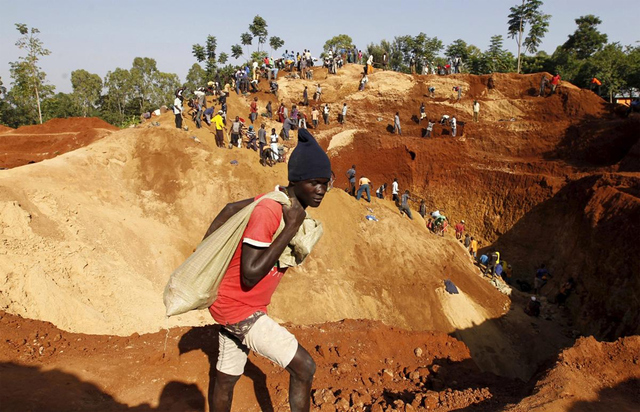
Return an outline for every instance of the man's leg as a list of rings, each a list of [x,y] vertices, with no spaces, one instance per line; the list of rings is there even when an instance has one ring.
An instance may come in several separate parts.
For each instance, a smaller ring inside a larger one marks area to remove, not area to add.
[[[213,398],[211,403],[214,411],[219,412],[227,412],[231,410],[234,388],[237,381],[239,380],[240,376],[228,375],[220,371],[216,371],[215,384],[213,394]]]
[[[300,346],[292,334],[267,316],[260,317],[246,335],[243,343],[258,354],[267,358],[285,368],[290,374],[289,400],[291,412],[310,411],[310,390],[316,368],[315,362],[306,350]]]
[[[370,191],[370,187],[371,186],[367,185],[365,187],[365,192],[367,196],[367,200],[370,204],[371,200]]]
[[[246,364],[249,349],[236,338],[223,328],[219,333],[219,351],[218,360],[216,366],[216,373],[215,384],[211,402],[213,409],[217,412],[227,412],[231,410],[234,388],[236,383],[239,379],[243,372]]]
[[[316,368],[316,364],[309,354],[302,346],[298,345],[298,348],[293,359],[286,368],[290,375],[289,398],[290,408],[292,412],[303,411],[310,411],[310,392],[312,383]]]

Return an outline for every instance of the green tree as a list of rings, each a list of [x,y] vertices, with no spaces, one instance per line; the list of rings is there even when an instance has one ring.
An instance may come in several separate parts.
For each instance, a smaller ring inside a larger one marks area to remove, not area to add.
[[[76,117],[81,115],[83,108],[78,105],[78,100],[72,94],[58,93],[43,100],[42,105],[43,118],[47,121],[53,118],[61,118]]]
[[[603,49],[595,53],[585,66],[589,68],[589,76],[585,76],[589,79],[596,76],[602,83],[602,87],[609,97],[609,102],[613,102],[613,96],[621,90],[627,88],[626,79],[627,74],[630,70],[628,56],[624,51],[622,46],[618,43],[611,43],[606,45]]]
[[[586,60],[578,58],[575,53],[567,51],[562,45],[557,47],[551,57],[551,63],[549,72],[554,73],[561,73],[564,80],[574,83],[578,83],[578,78],[583,71],[583,67],[586,62]]]
[[[237,68],[237,67],[230,64],[227,64],[227,65],[221,68],[220,67],[219,73],[221,80],[223,84],[231,78],[235,72]]]
[[[208,78],[213,78],[215,74],[217,66],[216,63],[216,56],[217,40],[215,36],[208,35],[206,40],[205,45],[195,44],[192,47],[192,53],[196,59],[198,63],[205,62],[205,68],[206,74]]]
[[[154,78],[154,81],[152,89],[150,104],[150,109],[154,109],[172,103],[175,97],[175,92],[181,85],[179,78],[176,74],[171,73],[157,72]]]
[[[285,44],[284,40],[277,36],[271,36],[269,40],[269,44],[271,48],[271,49],[276,51],[280,48]]]
[[[464,69],[472,74],[482,74],[483,54],[479,48],[474,45],[469,45],[467,48],[467,60],[464,64]]]
[[[266,21],[261,16],[257,15],[253,18],[253,22],[249,26],[249,30],[254,38],[258,38],[258,47],[257,51],[260,51],[260,46],[266,42],[268,34],[267,25]]]
[[[365,56],[363,56],[364,61],[370,56],[374,56],[374,62],[381,62],[383,54],[386,52],[388,57],[391,56],[392,47],[390,42],[384,39],[378,44],[370,43],[365,50]]]
[[[7,90],[0,76],[0,124],[8,125],[13,117],[13,109],[7,100]]]
[[[268,56],[266,51],[255,51],[251,53],[251,61],[261,62],[265,59],[264,58]]]
[[[12,108],[10,127],[16,127],[27,124],[33,124],[43,120],[42,111],[38,99],[43,100],[53,94],[54,86],[44,84],[45,77],[44,72],[40,71],[38,81],[40,85],[38,94],[34,93],[34,80],[32,77],[32,67],[24,61],[10,62],[10,74],[12,79],[11,88],[7,93],[6,100]]]
[[[144,112],[151,107],[151,101],[154,85],[154,81],[158,72],[156,59],[136,57],[133,62],[130,72],[131,76],[131,85],[139,105],[140,114]]]
[[[409,45],[412,53],[414,53],[417,57],[425,59],[429,61],[433,60],[441,51],[443,48],[443,42],[436,37],[429,37],[425,34],[421,32],[416,36],[410,39]]]
[[[453,58],[458,56],[465,62],[469,61],[470,53],[469,47],[465,41],[461,39],[457,39],[446,48],[445,52],[445,56],[449,58]]]
[[[548,30],[550,15],[544,14],[540,9],[543,4],[542,0],[522,0],[522,4],[517,6],[511,7],[508,22],[508,31],[509,37],[516,39],[518,47],[517,73],[520,73],[521,65],[521,47],[524,46],[524,50],[530,53],[536,52],[544,36]],[[523,39],[524,33],[528,24],[529,28],[528,35]]]
[[[125,113],[128,103],[131,99],[133,86],[131,73],[127,69],[116,68],[115,70],[107,72],[104,81],[104,85],[106,89],[106,93],[101,108],[103,112],[102,116],[108,121],[114,124],[122,124],[125,120]],[[115,117],[110,113],[116,113]]]
[[[625,77],[625,81],[629,89],[633,89],[640,90],[640,46],[632,47],[628,45],[627,49],[628,71]]]
[[[86,70],[80,69],[81,70],[76,70],[71,73],[71,82],[73,90],[72,98],[74,99],[77,105],[81,108],[82,116],[86,117],[90,110],[94,108],[94,105],[100,97],[102,89],[102,80],[99,75],[90,73]]]
[[[606,34],[600,33],[596,27],[602,23],[600,18],[594,15],[587,15],[574,19],[578,27],[574,33],[570,35],[567,41],[563,44],[562,48],[567,51],[575,53],[577,59],[584,59],[588,58],[598,51],[602,50],[608,39]]]
[[[186,89],[190,90],[194,90],[206,84],[208,80],[212,80],[214,77],[208,78],[206,72],[198,63],[194,63],[187,73],[186,77],[186,81],[183,85]]]
[[[49,55],[52,52],[44,47],[43,43],[37,35],[41,32],[36,28],[28,28],[26,24],[19,23],[14,25],[21,35],[16,44],[20,50],[24,49],[28,54],[24,57],[20,57],[18,63],[11,63],[14,68],[18,71],[24,70],[26,84],[22,85],[24,88],[32,90],[35,95],[35,102],[37,106],[38,115],[40,123],[42,123],[42,116],[40,104],[40,99],[47,95],[42,93],[45,78],[45,74],[38,65],[40,57]],[[51,93],[53,88],[47,90]]]
[[[400,36],[396,36],[390,45],[391,53],[388,52],[390,65],[393,70],[409,73],[409,63],[412,56],[415,56],[418,61],[418,70],[421,70],[421,61],[433,61],[443,48],[443,43],[436,37],[431,38],[420,32],[416,37],[408,35]]]
[[[218,63],[222,64],[223,66],[228,60],[229,56],[227,53],[223,52],[221,52],[218,59]]]
[[[326,41],[323,47],[324,52],[327,53],[330,51],[335,54],[339,50],[353,47],[353,42],[351,37],[345,34],[340,34]]]
[[[249,56],[250,55],[249,51],[249,47],[252,43],[253,39],[253,37],[250,33],[246,32],[241,34],[241,44],[247,47],[247,54],[245,55]]]
[[[243,51],[241,46],[237,44],[231,46],[231,55],[234,59],[238,59],[239,57],[243,55]]]
[[[552,61],[551,57],[547,53],[543,51],[538,51],[535,55],[531,56],[523,56],[521,63],[522,64],[521,69],[522,73],[537,73],[545,71],[550,72],[555,71],[552,67]]]
[[[491,37],[490,45],[487,51],[485,52],[483,57],[482,72],[486,73],[501,72],[507,72],[513,70],[514,57],[511,53],[504,49],[503,44],[503,37],[500,35],[495,35]]]

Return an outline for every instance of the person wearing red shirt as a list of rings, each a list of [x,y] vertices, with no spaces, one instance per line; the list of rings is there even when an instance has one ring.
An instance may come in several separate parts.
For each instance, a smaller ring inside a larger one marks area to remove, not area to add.
[[[551,84],[551,94],[554,94],[558,85],[559,85],[560,80],[560,76],[557,72],[556,75],[552,77]]]
[[[259,98],[255,97],[254,98],[250,105],[250,119],[252,124],[253,124],[257,117],[258,113],[258,109],[257,104],[258,99]]]
[[[465,229],[465,224],[464,220],[461,220],[455,227],[455,233],[456,239],[460,240]]]
[[[295,336],[270,318],[267,314],[267,307],[275,290],[287,269],[279,267],[278,260],[283,251],[296,234],[306,215],[305,208],[319,206],[326,192],[331,176],[331,166],[328,156],[306,129],[299,129],[298,144],[290,156],[288,167],[289,186],[279,189],[288,195],[292,206],[284,206],[271,199],[262,200],[255,208],[220,285],[216,299],[209,309],[212,316],[221,326],[219,334],[219,353],[216,369],[215,385],[212,398],[212,409],[216,411],[230,411],[232,402],[234,386],[243,373],[249,349],[285,368],[290,374],[289,400],[291,412],[309,411],[311,386],[315,369],[315,363],[309,354],[297,341]],[[213,221],[206,234],[205,238],[221,226],[238,211],[252,203],[255,197],[228,204]],[[282,219],[284,227],[278,236],[274,237]]]

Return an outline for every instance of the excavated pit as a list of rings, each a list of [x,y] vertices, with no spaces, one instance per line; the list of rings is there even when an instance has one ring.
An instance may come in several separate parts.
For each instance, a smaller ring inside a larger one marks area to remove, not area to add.
[[[567,84],[548,99],[532,96],[541,75],[494,75],[495,89],[486,90],[487,76],[410,76],[392,72],[375,72],[365,92],[357,92],[358,67],[349,65],[332,77],[317,68],[314,82],[281,79],[281,102],[296,103],[304,88],[320,81],[334,115],[345,101],[350,105],[346,123],[340,126],[332,114],[331,124],[312,131],[331,156],[337,184],[313,215],[324,222],[326,234],[306,264],[288,273],[275,296],[269,313],[289,326],[318,363],[313,402],[316,410],[383,410],[388,407],[439,410],[555,410],[572,407],[560,396],[532,385],[556,385],[564,376],[581,382],[580,364],[603,365],[602,379],[593,388],[608,394],[597,399],[574,384],[570,389],[576,404],[615,399],[626,404],[640,375],[636,336],[610,344],[582,340],[559,356],[582,333],[606,340],[638,334],[638,260],[632,249],[639,220],[639,119],[621,119],[596,95]],[[4,392],[0,401],[11,410],[38,409],[54,392],[58,395],[49,410],[62,410],[65,403],[80,409],[123,410],[204,410],[216,352],[216,328],[204,312],[164,320],[161,293],[169,273],[188,255],[223,204],[270,190],[275,183],[286,183],[286,165],[263,168],[252,151],[216,149],[211,132],[187,122],[190,132],[175,131],[171,113],[132,129],[115,132],[94,119],[69,119],[64,127],[57,123],[29,128],[33,136],[47,135],[46,152],[20,129],[0,132],[0,147],[18,147],[34,161],[59,155],[52,159],[0,172],[0,268],[0,301],[3,342],[0,353]],[[514,267],[514,278],[531,281],[535,267],[544,261],[554,275],[542,293],[552,300],[562,282],[573,276],[578,285],[563,309],[546,301],[542,319],[533,319],[521,312],[530,295],[515,290],[509,299],[480,277],[463,247],[450,234],[443,239],[427,233],[419,215],[413,222],[401,217],[391,200],[356,201],[344,193],[346,170],[353,164],[377,186],[398,177],[400,188],[426,200],[429,209],[443,211],[454,223],[464,218],[469,232],[483,241],[483,251],[495,246]],[[240,379],[233,410],[280,410],[286,403],[286,375],[267,362],[252,356],[247,378]],[[453,114],[461,121],[457,138],[438,124],[431,139],[421,138],[423,126],[411,120],[424,100],[430,119]],[[230,116],[248,112],[248,98],[230,96]],[[400,112],[404,136],[391,135],[386,129],[396,111]],[[83,142],[50,141],[91,127]],[[473,99],[481,102],[480,123],[470,122]],[[456,296],[444,292],[443,280],[451,279],[462,292]],[[25,404],[24,386],[41,388]],[[463,100],[457,103],[452,86],[463,86]],[[436,99],[425,97],[428,85],[436,85]],[[5,167],[19,166],[5,153]],[[257,93],[263,106],[273,96]],[[561,363],[575,352],[580,361]],[[373,213],[379,222],[363,219]],[[279,126],[268,119],[267,128]]]

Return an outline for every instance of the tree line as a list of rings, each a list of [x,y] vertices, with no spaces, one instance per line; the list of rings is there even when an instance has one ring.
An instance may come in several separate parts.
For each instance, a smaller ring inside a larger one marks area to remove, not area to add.
[[[159,71],[155,59],[147,57],[136,57],[128,69],[116,68],[102,77],[82,69],[71,72],[72,93],[55,93],[55,87],[47,83],[46,74],[39,65],[40,59],[51,54],[39,37],[39,30],[23,24],[15,24],[20,36],[15,45],[26,53],[16,61],[10,63],[11,88],[7,89],[0,77],[0,123],[13,127],[37,123],[56,117],[95,116],[121,127],[137,122],[141,113],[156,109],[163,105],[170,106],[177,88],[184,87],[188,90],[194,90],[210,81],[227,82],[239,66],[228,63],[230,56],[248,63],[262,60],[284,46],[285,42],[278,36],[269,36],[267,22],[257,14],[248,26],[248,30],[240,35],[240,43],[231,46],[230,55],[224,52],[217,54],[217,37],[209,35],[203,44],[194,44],[191,51],[196,61],[189,70],[183,83],[176,74]],[[640,46],[609,43],[607,35],[599,31],[600,18],[593,15],[581,16],[575,20],[577,27],[564,44],[558,46],[551,55],[538,49],[548,29],[550,16],[542,11],[542,0],[522,0],[521,4],[511,7],[507,23],[508,37],[516,41],[519,52],[516,57],[504,47],[505,38],[499,34],[491,37],[489,47],[484,51],[460,38],[445,46],[440,39],[425,34],[396,36],[390,41],[384,39],[377,43],[370,43],[363,51],[365,58],[372,54],[375,62],[381,62],[383,54],[387,54],[389,70],[410,73],[410,62],[415,60],[418,73],[425,64],[443,66],[458,56],[463,62],[462,72],[477,74],[501,72],[534,73],[544,71],[561,74],[563,79],[582,87],[590,87],[593,78],[598,78],[603,87],[595,89],[610,101],[615,93],[630,93],[640,87]],[[323,48],[324,52],[355,48],[351,37],[344,33],[327,40]],[[265,50],[268,43],[270,54]]]

